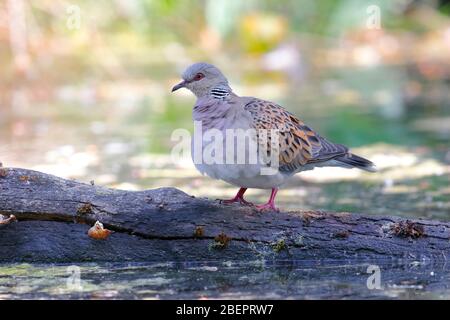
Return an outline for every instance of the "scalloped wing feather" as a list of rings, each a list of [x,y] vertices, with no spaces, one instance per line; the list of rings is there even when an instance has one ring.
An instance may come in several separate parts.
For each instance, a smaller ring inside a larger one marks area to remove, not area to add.
[[[316,132],[306,125],[302,121],[279,105],[271,102],[258,99],[253,99],[243,107],[253,116],[253,125],[257,130],[262,129],[270,130],[275,129],[279,131],[279,156],[280,170],[290,172],[297,171],[303,166],[312,163],[324,162],[348,153],[348,148],[342,145],[332,143],[318,135]],[[270,135],[268,141],[268,150],[270,150]]]

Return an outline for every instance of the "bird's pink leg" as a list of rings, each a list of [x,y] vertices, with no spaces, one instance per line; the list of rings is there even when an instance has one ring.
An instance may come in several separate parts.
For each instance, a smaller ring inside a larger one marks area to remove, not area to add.
[[[238,192],[234,198],[226,200],[220,200],[221,203],[226,204],[231,204],[237,202],[238,202],[243,205],[251,206],[255,205],[254,204],[245,200],[244,200],[243,196],[247,189],[248,188],[240,188]]]
[[[272,188],[271,197],[270,195],[269,201],[265,204],[261,205],[257,205],[256,208],[260,210],[267,210],[265,209],[273,210],[279,212],[279,209],[275,207],[275,198],[278,191],[278,188]]]

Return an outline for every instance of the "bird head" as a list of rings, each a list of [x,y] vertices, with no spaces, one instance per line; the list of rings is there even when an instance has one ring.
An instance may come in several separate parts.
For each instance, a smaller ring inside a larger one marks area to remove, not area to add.
[[[192,92],[199,98],[209,93],[211,89],[219,85],[224,86],[228,86],[228,81],[222,73],[218,68],[210,64],[206,63],[195,63],[190,66],[183,72],[182,77],[183,81],[176,85],[172,88],[172,92],[173,92],[181,88],[187,88]]]

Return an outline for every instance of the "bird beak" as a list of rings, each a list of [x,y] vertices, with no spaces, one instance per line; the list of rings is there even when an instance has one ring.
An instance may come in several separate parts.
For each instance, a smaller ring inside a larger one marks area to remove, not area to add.
[[[181,88],[185,87],[185,86],[187,82],[185,81],[183,81],[179,83],[172,88],[172,92],[173,92]]]

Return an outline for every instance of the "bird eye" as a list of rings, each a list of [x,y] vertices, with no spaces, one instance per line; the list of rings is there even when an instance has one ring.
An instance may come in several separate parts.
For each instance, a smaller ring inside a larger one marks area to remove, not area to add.
[[[197,73],[194,78],[194,81],[198,81],[204,78],[204,74],[202,73]]]

